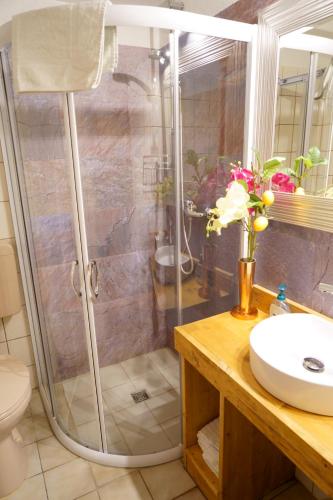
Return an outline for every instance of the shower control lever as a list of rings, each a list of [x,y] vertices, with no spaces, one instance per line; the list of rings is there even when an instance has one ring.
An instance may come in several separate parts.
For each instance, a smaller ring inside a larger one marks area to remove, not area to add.
[[[82,295],[81,291],[76,289],[75,281],[74,276],[75,278],[75,271],[78,265],[78,260],[74,260],[73,262],[72,260],[71,273],[71,284],[74,291],[77,296],[77,297],[81,297]]]
[[[89,262],[88,272],[89,270],[89,281],[90,289],[92,297],[96,299],[97,298],[99,294],[98,273],[98,268],[97,263],[94,259]]]

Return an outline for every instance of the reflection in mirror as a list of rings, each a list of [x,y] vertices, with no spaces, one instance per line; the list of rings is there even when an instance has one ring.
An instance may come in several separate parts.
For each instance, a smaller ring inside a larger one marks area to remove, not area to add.
[[[287,177],[279,179],[273,185],[273,189],[281,191],[294,192],[297,186],[301,186],[306,194],[333,198],[333,164],[331,158],[332,152],[333,100],[333,55],[281,47],[277,91],[277,99],[274,146],[274,155],[282,156],[286,158],[285,164]],[[308,35],[333,39],[333,17],[304,29]],[[310,157],[311,160],[294,161],[299,156]],[[314,147],[320,149],[320,153]]]

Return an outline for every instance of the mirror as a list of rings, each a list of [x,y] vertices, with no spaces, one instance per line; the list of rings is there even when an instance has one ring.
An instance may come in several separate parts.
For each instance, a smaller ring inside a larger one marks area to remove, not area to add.
[[[286,157],[285,172],[290,177],[280,176],[272,186],[275,191],[304,194],[323,197],[333,198],[333,166],[331,156],[333,146],[332,141],[333,119],[333,54],[302,50],[286,47],[280,47],[279,62],[277,83],[274,143],[273,151],[274,155]],[[297,39],[299,31],[316,38],[324,45],[325,40],[333,40],[333,16],[302,29],[294,34]],[[311,158],[308,162],[300,157]],[[292,43],[292,33],[288,37]],[[327,46],[324,51],[328,52]]]

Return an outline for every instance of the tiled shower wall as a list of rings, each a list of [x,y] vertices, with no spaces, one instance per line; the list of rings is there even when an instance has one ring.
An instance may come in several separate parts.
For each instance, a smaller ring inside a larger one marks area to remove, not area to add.
[[[94,308],[100,366],[115,363],[159,348],[171,343],[171,334],[166,327],[166,313],[158,308],[154,295],[152,262],[155,249],[155,237],[158,232],[162,233],[167,229],[165,204],[157,197],[157,177],[163,167],[162,153],[170,153],[169,148],[163,147],[161,96],[161,85],[158,61],[149,59],[150,49],[140,47],[119,46],[119,64],[115,74],[105,74],[99,87],[94,91],[78,93],[75,98],[76,104],[79,149],[81,165],[89,254],[98,262],[101,292]],[[164,107],[170,120],[170,98]],[[166,128],[167,141],[170,145],[170,137]]]
[[[37,386],[37,379],[31,339],[25,305],[23,291],[21,286],[21,310],[14,315],[3,318],[0,318],[0,354],[10,354],[15,356],[22,361],[28,366],[33,387]],[[0,148],[0,245],[3,243],[10,243],[15,249],[15,240],[8,195],[4,166]],[[19,274],[18,278],[21,285],[21,278]]]
[[[100,293],[94,308],[99,356],[101,366],[121,361],[172,343],[166,327],[166,314],[155,307],[151,266],[151,259],[155,250],[155,234],[166,229],[166,210],[156,195],[156,183],[144,183],[144,165],[147,161],[153,168],[165,151],[162,134],[161,101],[158,61],[151,61],[148,48],[119,46],[119,65],[116,74],[105,74],[97,90],[75,95],[84,205],[90,258],[98,260]],[[76,257],[71,199],[69,188],[69,169],[66,156],[61,97],[55,94],[14,96],[23,159],[26,190],[30,216],[40,301],[43,308],[43,320],[49,343],[55,380],[73,376],[88,370],[88,361],[81,301],[75,295],[70,285],[71,264]]]

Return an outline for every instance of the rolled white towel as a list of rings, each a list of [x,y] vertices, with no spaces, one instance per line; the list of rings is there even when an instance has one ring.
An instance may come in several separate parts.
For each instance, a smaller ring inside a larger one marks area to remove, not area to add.
[[[201,438],[204,442],[206,442],[217,449],[219,449],[219,418],[216,418],[205,426],[198,432],[197,436]]]
[[[211,470],[218,476],[219,464],[219,419],[217,418],[208,424],[200,430],[197,434],[198,439],[198,443],[203,453],[203,458],[206,463]]]

